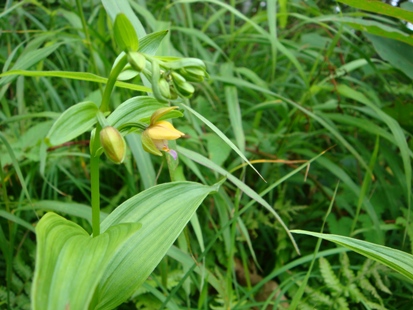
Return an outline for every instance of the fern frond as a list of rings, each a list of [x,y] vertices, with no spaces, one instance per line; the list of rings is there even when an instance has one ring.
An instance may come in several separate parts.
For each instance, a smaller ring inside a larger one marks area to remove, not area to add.
[[[374,269],[371,274],[375,282],[376,287],[381,290],[381,291],[391,295],[392,293],[389,288],[385,285],[377,269]]]
[[[340,295],[343,290],[343,288],[339,280],[336,276],[332,269],[330,264],[324,257],[320,257],[319,261],[320,271],[324,281],[327,287],[335,293]]]
[[[340,255],[341,270],[343,274],[343,276],[347,283],[353,283],[356,281],[356,277],[353,271],[352,269],[351,271],[351,266],[350,261],[347,254],[345,252]]]
[[[337,297],[339,298],[335,299],[333,309],[348,310],[350,310],[349,306],[345,298],[341,297]]]
[[[328,295],[325,294],[318,290],[316,290],[310,287],[311,286],[306,286],[305,288],[305,292],[307,295],[313,306],[313,310],[315,308],[317,309],[330,308],[333,306],[333,302]]]
[[[13,268],[16,274],[25,282],[29,281],[33,276],[33,272],[32,268],[25,263],[22,258],[21,255],[18,255],[13,261]]]

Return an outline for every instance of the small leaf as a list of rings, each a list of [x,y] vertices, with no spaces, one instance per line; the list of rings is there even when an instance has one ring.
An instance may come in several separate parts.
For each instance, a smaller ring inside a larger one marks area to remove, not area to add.
[[[117,44],[122,51],[137,51],[139,46],[139,41],[133,26],[125,14],[121,13],[116,16],[114,24],[114,34],[115,40]]]
[[[48,134],[46,138],[51,145],[57,145],[62,144],[71,140],[77,137],[91,128],[97,121],[96,115],[98,111],[96,104],[90,101],[86,101],[74,105],[61,114],[60,116],[53,125]]]

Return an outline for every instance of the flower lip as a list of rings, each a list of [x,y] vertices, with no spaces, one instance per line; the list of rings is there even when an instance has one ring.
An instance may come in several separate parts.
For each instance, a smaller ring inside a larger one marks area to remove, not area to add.
[[[154,124],[150,126],[146,129],[146,132],[151,139],[156,140],[175,140],[185,135],[185,134],[174,128],[172,124],[166,121],[159,121]]]

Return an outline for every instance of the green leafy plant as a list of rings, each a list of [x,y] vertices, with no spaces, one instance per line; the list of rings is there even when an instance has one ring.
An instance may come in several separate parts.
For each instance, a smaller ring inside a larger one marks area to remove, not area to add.
[[[110,105],[110,97],[117,79],[129,61],[137,72],[145,70],[148,76],[155,76],[152,80],[154,89],[161,83],[159,77],[161,73],[168,79],[177,70],[185,70],[186,77],[192,81],[201,80],[206,76],[204,64],[199,61],[180,59],[163,59],[160,66],[159,60],[137,51],[139,41],[132,25],[124,14],[117,14],[114,24],[114,35],[119,48],[124,51],[112,69],[104,90],[101,103],[98,107],[94,102],[86,101],[74,105],[61,114],[51,128],[45,140],[47,146],[54,146],[66,143],[94,127],[91,132],[90,147],[90,157],[92,220],[93,236],[89,235],[82,227],[54,213],[48,213],[42,217],[36,228],[38,245],[36,259],[36,267],[32,290],[32,309],[112,309],[127,300],[143,283],[165,254],[196,210],[207,194],[218,190],[219,185],[209,186],[187,182],[176,182],[155,186],[129,199],[118,207],[101,222],[100,217],[99,160],[103,151],[114,164],[122,164],[126,154],[126,146],[123,135],[136,131],[143,132],[142,144],[145,150],[156,155],[162,156],[161,151],[168,153],[176,160],[177,156],[176,151],[168,148],[167,140],[175,140],[184,134],[176,130],[170,122],[164,120],[183,116],[175,107],[168,107],[159,103],[167,100],[163,94],[171,90],[185,97],[190,96],[193,90],[182,76],[178,75],[179,82],[167,82],[162,91],[155,91],[156,100],[149,97],[139,97],[120,105],[112,113]],[[146,48],[156,49],[157,40],[147,42]],[[147,58],[151,64],[150,69],[146,69]]]

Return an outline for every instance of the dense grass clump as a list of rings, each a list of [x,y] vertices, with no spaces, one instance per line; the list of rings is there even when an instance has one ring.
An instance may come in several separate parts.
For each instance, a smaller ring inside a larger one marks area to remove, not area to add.
[[[0,105],[0,161],[1,165],[0,248],[0,309],[30,309],[37,243],[35,229],[37,223],[47,211],[54,211],[92,233],[91,207],[90,131],[71,141],[52,146],[43,143],[56,119],[68,108],[82,101],[102,102],[107,78],[121,49],[114,28],[114,7],[127,15],[136,29],[141,45],[146,34],[155,34],[148,45],[157,43],[156,56],[200,58],[206,65],[205,79],[195,82],[193,95],[180,95],[169,101],[180,110],[172,112],[173,124],[184,136],[168,146],[178,152],[178,161],[144,153],[138,133],[125,136],[128,147],[124,163],[116,166],[104,156],[99,164],[102,219],[129,198],[156,185],[174,181],[190,181],[212,186],[222,181],[218,191],[205,199],[191,220],[148,279],[120,309],[412,309],[412,270],[400,271],[383,259],[354,248],[346,248],[302,234],[292,234],[289,230],[302,230],[350,237],[386,247],[390,257],[395,249],[412,255],[413,239],[411,201],[412,181],[413,45],[412,33],[413,11],[409,1],[397,8],[379,1],[370,7],[354,1],[179,1],[7,1],[0,10]],[[152,95],[153,81],[144,74],[133,74],[123,71],[109,100],[113,110],[132,97]],[[346,246],[345,241],[326,239]],[[150,113],[143,122],[149,123]]]

